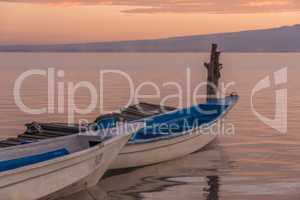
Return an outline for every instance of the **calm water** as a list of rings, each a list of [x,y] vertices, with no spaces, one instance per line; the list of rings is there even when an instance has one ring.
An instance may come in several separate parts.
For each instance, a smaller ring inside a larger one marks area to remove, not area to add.
[[[129,171],[116,175],[109,174],[95,187],[65,199],[78,199],[82,200],[99,199],[151,199],[228,200],[287,200],[300,198],[300,137],[299,133],[300,123],[300,87],[299,80],[300,68],[299,64],[300,54],[223,54],[222,61],[224,65],[223,74],[224,83],[234,81],[235,85],[229,90],[238,92],[241,97],[240,101],[227,117],[227,122],[235,125],[235,134],[230,136],[220,136],[216,142],[203,151],[173,161]],[[24,131],[23,123],[34,121],[67,121],[67,112],[57,114],[57,99],[54,104],[56,113],[52,114],[31,115],[23,112],[16,106],[13,96],[14,82],[21,73],[29,69],[46,69],[51,66],[57,70],[65,70],[64,78],[57,78],[56,83],[72,81],[90,81],[97,89],[99,85],[99,70],[122,70],[129,74],[133,79],[135,86],[144,81],[150,81],[156,83],[161,91],[160,97],[150,99],[151,102],[159,102],[165,95],[174,94],[177,90],[173,87],[164,87],[163,83],[170,81],[179,83],[183,88],[183,93],[187,96],[187,87],[190,83],[190,89],[194,89],[198,83],[205,80],[205,71],[202,63],[208,59],[209,55],[205,54],[94,54],[21,54],[1,53],[0,58],[1,77],[0,82],[0,137],[6,137],[13,136]],[[256,94],[254,99],[255,109],[266,117],[272,118],[275,113],[275,89],[288,88],[288,134],[282,134],[261,122],[252,112],[250,102],[251,92],[257,82],[268,75],[274,83],[272,73],[284,67],[288,67],[288,84],[278,86],[274,85]],[[118,109],[126,104],[129,94],[129,87],[126,79],[115,74],[105,75],[104,84],[104,107],[106,111]],[[47,105],[47,80],[43,77],[35,76],[24,82],[21,93],[24,103],[35,108],[40,108]],[[76,94],[76,105],[81,108],[87,106],[90,100],[89,93],[85,90],[79,90]],[[81,119],[94,120],[99,114],[100,108],[86,115],[76,115],[76,120]],[[70,107],[66,88],[64,94],[59,94],[64,97],[64,105],[60,105],[66,112]],[[153,88],[145,86],[142,90],[143,94],[153,94]],[[186,82],[186,68],[191,70],[191,83]],[[176,106],[179,102],[175,99],[169,99],[168,104]],[[189,102],[188,98],[184,98],[184,104]]]

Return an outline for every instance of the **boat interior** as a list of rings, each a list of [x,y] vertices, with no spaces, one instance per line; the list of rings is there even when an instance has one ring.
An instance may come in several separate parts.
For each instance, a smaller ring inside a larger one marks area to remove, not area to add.
[[[192,129],[196,128],[214,121],[217,119],[228,109],[229,105],[213,104],[200,104],[194,106],[190,108],[181,109],[161,115],[154,116],[146,119],[146,126],[135,133],[131,139],[131,141],[136,141],[134,142],[141,141],[150,140],[163,137],[175,136],[181,134],[183,134]]]
[[[98,136],[91,136],[74,135],[66,137],[49,140],[43,141],[15,147],[6,148],[0,151],[0,173],[2,172],[11,170],[46,161],[71,154],[77,152],[87,149],[101,143],[104,140]]]
[[[57,123],[41,123],[33,122],[25,125],[27,130],[22,134],[18,135],[17,137],[9,138],[0,142],[0,148],[4,148],[19,145],[26,144],[42,140],[71,135],[76,134],[87,129],[84,125],[75,124]],[[178,108],[157,105],[148,103],[138,103],[140,104],[133,105],[123,109],[119,112],[110,114],[102,115],[96,119],[92,125],[96,124],[101,128],[108,128],[115,127],[117,122],[131,122],[139,120],[156,115],[157,115],[176,110]],[[87,124],[86,126],[90,126],[91,124]]]
[[[146,122],[146,126],[135,133],[130,140],[131,142],[140,140],[144,140],[175,135],[176,134],[187,131],[194,128],[213,121],[219,117],[237,97],[233,96],[227,96],[224,103],[220,103],[219,100],[193,106],[189,108],[179,109],[172,107],[158,105],[147,103],[141,103],[122,109],[117,113],[102,115],[97,118],[94,123],[84,125],[60,123],[40,123],[34,122],[25,125],[28,129],[23,133],[14,138],[9,138],[0,142],[0,148],[8,147],[25,144],[47,139],[71,135],[82,132],[92,125],[96,129],[106,129],[115,127],[118,122],[131,122],[142,121]]]

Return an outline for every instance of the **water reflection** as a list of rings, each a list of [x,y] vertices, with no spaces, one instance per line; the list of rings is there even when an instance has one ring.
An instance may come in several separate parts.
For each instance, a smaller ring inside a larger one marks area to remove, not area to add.
[[[207,180],[208,188],[206,189],[208,193],[208,194],[206,199],[209,200],[219,200],[219,177],[217,176],[207,176]]]
[[[147,199],[170,199],[168,198],[177,199],[181,199],[192,196],[179,194],[177,193],[181,191],[180,186],[187,186],[182,188],[183,189],[191,186],[189,182],[180,181],[180,179],[193,179],[196,177],[166,177],[162,178],[152,177],[143,177],[140,184],[128,186],[128,188],[121,190],[104,191],[100,185],[97,186],[73,195],[63,199],[68,200],[75,200],[76,199],[87,200],[94,199],[92,200],[109,199],[124,199],[128,200]],[[205,177],[197,177],[201,180],[206,180],[206,181],[207,186],[201,188],[202,186],[199,181],[199,192],[197,195],[193,195],[193,200],[194,199],[213,200],[219,200],[219,176],[209,176]],[[190,192],[195,194],[195,191],[190,191]]]
[[[219,180],[218,169],[221,164],[220,153],[217,148],[212,146],[208,149],[188,156],[184,158],[156,165],[125,171],[122,173],[114,171],[109,172],[100,182],[96,187],[91,188],[87,191],[83,191],[63,199],[65,200],[78,199],[78,200],[103,199],[115,200],[120,199],[124,200],[151,199],[188,199],[219,200],[219,189],[220,185]]]

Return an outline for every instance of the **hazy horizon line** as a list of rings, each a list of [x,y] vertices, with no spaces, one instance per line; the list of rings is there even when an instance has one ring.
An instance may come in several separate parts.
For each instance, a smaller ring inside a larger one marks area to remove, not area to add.
[[[72,42],[52,43],[43,42],[35,43],[20,43],[4,44],[0,44],[0,46],[45,46],[52,45],[50,46],[59,45],[72,45],[85,44],[89,44],[104,43],[102,44],[109,43],[129,42],[139,41],[143,41],[160,40],[180,38],[189,37],[205,36],[209,36],[223,34],[240,33],[244,32],[259,31],[271,30],[273,29],[288,28],[298,26],[300,26],[300,22],[299,24],[276,26],[270,28],[256,29],[250,29],[234,31],[222,32],[218,32],[201,34],[183,35],[178,35],[166,37],[147,38],[143,39],[114,40],[104,41],[89,41],[83,42],[85,41],[79,42],[75,42],[77,41]]]

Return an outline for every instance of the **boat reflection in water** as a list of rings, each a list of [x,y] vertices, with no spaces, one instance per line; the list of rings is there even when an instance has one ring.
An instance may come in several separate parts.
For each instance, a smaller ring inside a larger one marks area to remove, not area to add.
[[[220,182],[219,173],[219,169],[227,166],[227,163],[223,161],[221,151],[212,144],[205,151],[201,151],[190,155],[183,158],[155,165],[123,171],[109,171],[104,179],[99,182],[97,186],[63,199],[66,200],[84,200],[107,199],[111,200],[120,199],[124,200],[147,199],[176,199],[219,200],[219,194]]]
[[[207,189],[208,194],[207,196],[207,200],[219,200],[219,195],[218,197],[219,191],[219,177],[217,176],[207,176],[207,182],[209,187]]]

